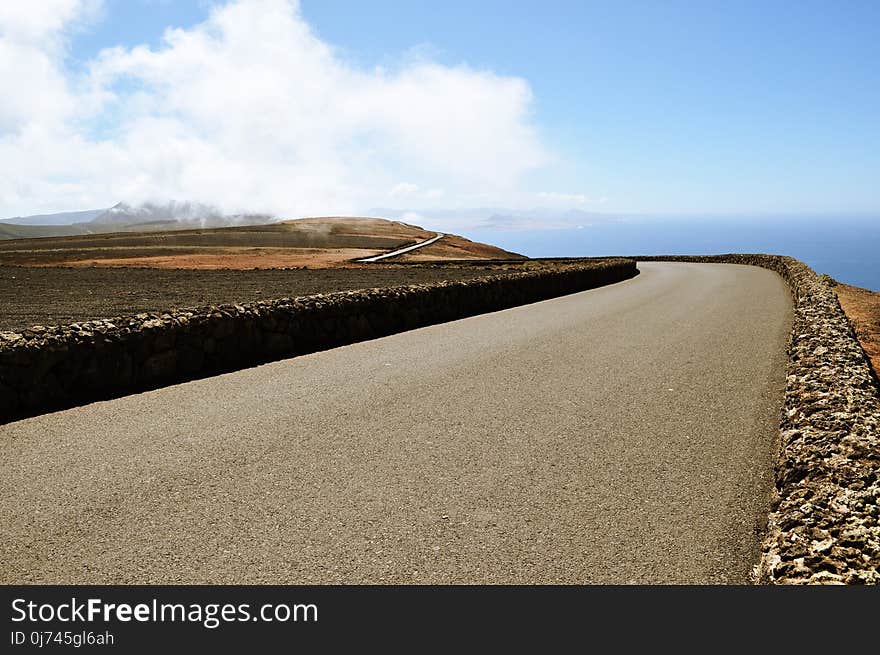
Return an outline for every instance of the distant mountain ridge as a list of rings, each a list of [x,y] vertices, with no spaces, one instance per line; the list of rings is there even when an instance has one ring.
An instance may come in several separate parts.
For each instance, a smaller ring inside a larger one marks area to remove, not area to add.
[[[96,210],[91,210],[46,214],[0,219],[0,223],[31,226],[48,225],[69,225],[89,222],[105,213],[109,209],[98,209]]]
[[[277,219],[271,214],[225,214],[215,207],[200,203],[171,201],[166,203],[145,203],[135,206],[120,202],[110,208],[19,217],[0,220],[0,239],[11,239],[56,236],[65,236],[95,234],[124,231],[155,231],[242,226],[267,224]]]
[[[441,225],[449,229],[481,229],[510,231],[529,230],[574,229],[583,226],[618,222],[627,215],[587,211],[580,209],[563,209],[548,207],[536,207],[525,209],[519,209],[499,207],[466,207],[453,209],[415,209],[371,208],[369,213],[397,220],[408,220],[418,222],[427,226]]]

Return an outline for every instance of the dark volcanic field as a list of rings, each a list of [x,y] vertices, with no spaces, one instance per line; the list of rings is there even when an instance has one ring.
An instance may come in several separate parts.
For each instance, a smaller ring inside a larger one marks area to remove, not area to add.
[[[488,273],[497,274],[501,272],[496,264],[491,270],[481,266],[453,267],[409,267],[301,270],[192,270],[137,268],[69,268],[0,266],[0,331],[18,331],[35,324],[45,325],[60,324],[148,312],[159,312],[179,308],[228,303],[239,303],[356,289],[474,278]]]

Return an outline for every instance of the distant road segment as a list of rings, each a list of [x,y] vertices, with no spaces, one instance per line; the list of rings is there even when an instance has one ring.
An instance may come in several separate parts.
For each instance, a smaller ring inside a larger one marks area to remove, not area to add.
[[[734,265],[646,263],[637,278],[610,286],[206,379],[0,426],[0,583],[744,583],[758,556],[759,533],[769,500],[791,307],[785,283],[768,270]]]
[[[369,263],[379,261],[401,255],[412,251],[432,244],[440,240],[445,235],[441,233],[437,233],[435,237],[391,252],[357,260],[355,261]]]

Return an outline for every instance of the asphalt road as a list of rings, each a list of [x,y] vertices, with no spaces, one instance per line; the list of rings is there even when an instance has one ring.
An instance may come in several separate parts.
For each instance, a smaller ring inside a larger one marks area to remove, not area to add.
[[[430,239],[402,248],[382,254],[357,260],[355,261],[364,262],[375,262],[395,257],[424,247],[432,244],[440,240],[445,234],[439,233]]]
[[[769,498],[791,304],[782,280],[764,269],[730,265],[647,263],[637,278],[607,287],[137,395],[0,426],[0,583],[95,583],[668,583],[746,582],[758,552],[758,535]]]

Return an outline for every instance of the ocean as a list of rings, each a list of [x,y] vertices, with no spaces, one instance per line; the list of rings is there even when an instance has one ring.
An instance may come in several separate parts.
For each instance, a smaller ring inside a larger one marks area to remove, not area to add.
[[[762,253],[789,255],[807,263],[818,273],[827,273],[837,280],[852,285],[880,291],[880,217],[842,217],[831,217],[685,219],[661,218],[604,221],[569,229],[504,231],[484,229],[470,230],[464,236],[532,257],[682,254]]]

